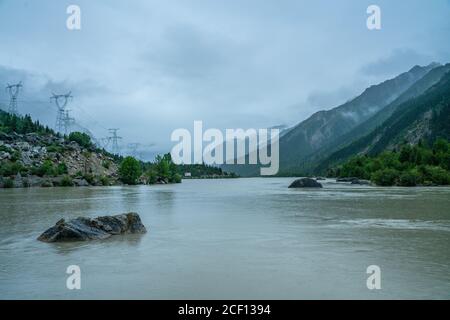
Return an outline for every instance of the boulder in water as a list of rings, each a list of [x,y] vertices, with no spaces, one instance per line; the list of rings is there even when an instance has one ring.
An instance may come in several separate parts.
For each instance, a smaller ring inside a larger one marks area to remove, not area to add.
[[[56,223],[56,225],[45,231],[38,239],[39,241],[48,242],[68,242],[77,241],[100,240],[105,239],[113,235],[130,234],[141,234],[146,233],[146,229],[137,213],[130,213],[120,215],[99,217],[94,219],[82,217],[66,221],[62,219]]]
[[[368,180],[358,179],[354,180],[351,183],[351,184],[356,185],[369,185],[372,183]]]
[[[337,177],[336,182],[350,182],[350,183],[356,180],[360,180],[358,178],[354,177],[346,177],[342,178],[338,178]]]
[[[288,187],[291,188],[321,188],[323,187],[322,184],[313,179],[309,178],[303,178],[301,179],[296,180]]]

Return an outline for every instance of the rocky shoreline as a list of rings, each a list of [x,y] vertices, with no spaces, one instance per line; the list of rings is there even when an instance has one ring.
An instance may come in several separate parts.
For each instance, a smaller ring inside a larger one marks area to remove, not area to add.
[[[21,134],[14,133],[8,134],[0,132],[0,188],[52,187],[57,186],[102,186],[119,184],[118,167],[112,157],[93,147],[84,147],[75,142],[53,134],[44,135],[35,133]]]

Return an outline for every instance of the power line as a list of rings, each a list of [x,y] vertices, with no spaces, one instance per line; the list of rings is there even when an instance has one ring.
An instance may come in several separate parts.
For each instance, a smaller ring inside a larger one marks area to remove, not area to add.
[[[94,125],[99,127],[105,130],[106,131],[110,130],[109,129],[102,125],[92,116],[82,108],[79,106],[77,106],[77,109],[80,111],[93,122]]]

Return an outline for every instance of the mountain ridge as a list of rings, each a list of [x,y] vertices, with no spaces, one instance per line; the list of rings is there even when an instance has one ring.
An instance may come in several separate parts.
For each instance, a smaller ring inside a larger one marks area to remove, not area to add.
[[[280,170],[279,175],[286,175],[306,171],[307,167],[305,162],[308,158],[327,144],[332,144],[340,137],[346,134],[354,128],[368,119],[397,99],[412,86],[429,72],[440,65],[436,63],[432,63],[426,66],[414,66],[409,70],[397,76],[366,88],[361,94],[345,103],[333,108],[316,112],[312,115],[291,128],[279,139],[280,153]],[[222,169],[234,172],[242,176],[258,176],[260,165],[223,165]]]
[[[305,160],[310,164],[323,161],[334,152],[357,140],[368,134],[378,126],[380,125],[390,117],[401,104],[424,93],[427,90],[440,81],[445,74],[450,71],[450,63],[444,65],[440,65],[429,71],[425,76],[420,79],[394,101],[390,104],[379,111],[376,114],[347,133],[343,135],[331,144],[329,143]]]
[[[431,142],[439,137],[450,140],[450,70],[438,82],[421,95],[411,99],[399,105],[396,111],[384,122],[370,133],[333,153],[316,167],[315,172],[323,172],[329,168],[338,164],[356,155],[365,154],[372,156],[376,155],[385,150],[396,150],[400,145],[407,144],[413,145],[425,140]]]

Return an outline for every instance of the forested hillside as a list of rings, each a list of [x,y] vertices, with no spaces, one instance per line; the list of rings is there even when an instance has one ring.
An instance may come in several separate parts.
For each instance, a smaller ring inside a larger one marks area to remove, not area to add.
[[[305,161],[305,167],[312,168],[309,170],[313,171],[318,166],[317,164],[325,160],[335,152],[341,149],[363,137],[369,134],[390,117],[397,109],[400,105],[408,101],[421,95],[434,85],[439,82],[446,73],[450,71],[450,64],[445,64],[447,65],[437,67],[428,72],[424,77],[419,80],[399,97],[366,121],[357,126],[331,143],[327,143],[326,145],[310,156]]]
[[[364,154],[374,156],[386,150],[397,150],[404,144],[415,145],[422,141],[431,144],[439,137],[448,140],[450,139],[450,73],[447,73],[439,82],[419,97],[409,100],[398,106],[396,110],[383,124],[379,126],[369,134],[363,137],[334,153],[316,167],[316,172],[324,172],[329,168],[338,164],[355,155]]]

